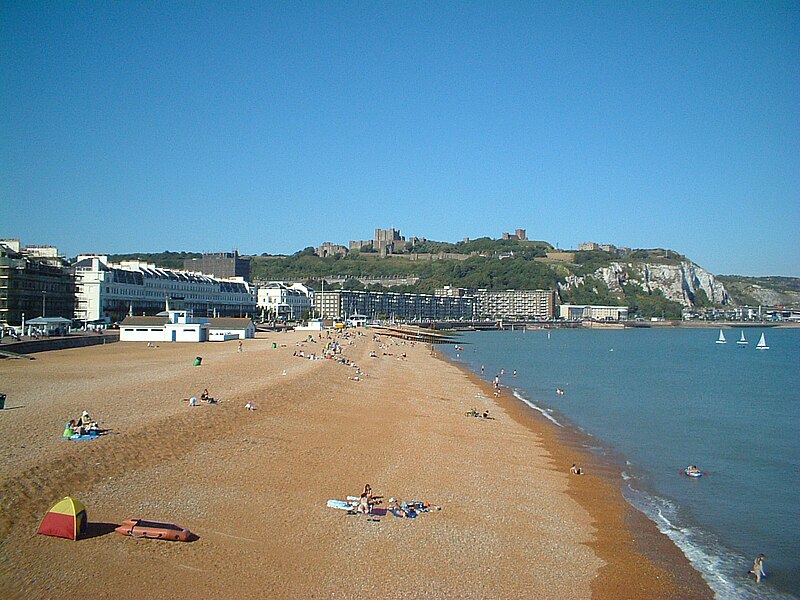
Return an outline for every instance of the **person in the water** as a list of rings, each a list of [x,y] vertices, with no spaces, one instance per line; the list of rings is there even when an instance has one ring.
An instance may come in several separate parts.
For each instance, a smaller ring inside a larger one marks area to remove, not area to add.
[[[754,560],[753,569],[748,573],[754,574],[756,579],[756,583],[760,583],[762,577],[766,576],[764,569],[764,564],[765,556],[763,553],[758,555]]]

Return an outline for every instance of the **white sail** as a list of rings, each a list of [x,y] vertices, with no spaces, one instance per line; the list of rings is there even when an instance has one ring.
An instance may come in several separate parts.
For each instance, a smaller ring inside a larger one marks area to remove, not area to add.
[[[769,349],[769,347],[766,342],[764,333],[762,333],[756,348],[760,350],[765,350]]]
[[[737,341],[737,344],[742,345],[746,345],[749,343],[748,342],[745,337],[744,331],[742,329],[741,334],[741,336],[739,341]]]
[[[726,342],[726,340],[723,332],[720,328],[719,335],[719,337],[717,341],[715,342],[718,344],[725,344]]]

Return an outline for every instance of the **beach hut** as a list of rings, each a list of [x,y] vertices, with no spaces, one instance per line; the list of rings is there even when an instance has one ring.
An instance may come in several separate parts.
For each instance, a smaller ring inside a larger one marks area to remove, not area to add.
[[[75,540],[86,531],[88,518],[84,505],[79,501],[67,496],[52,507],[44,517],[38,530],[38,534],[65,538]]]

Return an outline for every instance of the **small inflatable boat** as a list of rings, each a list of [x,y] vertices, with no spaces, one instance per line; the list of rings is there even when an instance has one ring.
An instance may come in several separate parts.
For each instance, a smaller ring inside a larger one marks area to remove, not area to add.
[[[193,534],[188,530],[177,524],[149,521],[141,519],[128,519],[114,530],[123,535],[153,539],[159,539],[173,541],[189,541]]]
[[[700,471],[691,471],[687,469],[683,469],[683,474],[688,477],[693,477],[698,478],[703,476],[704,472]]]

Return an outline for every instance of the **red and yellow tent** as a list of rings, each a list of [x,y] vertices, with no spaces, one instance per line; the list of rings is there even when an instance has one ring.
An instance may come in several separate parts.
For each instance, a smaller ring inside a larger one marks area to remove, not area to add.
[[[83,504],[79,501],[67,496],[52,507],[44,517],[38,530],[38,534],[60,537],[76,540],[80,534],[85,532],[88,520],[86,510]]]

